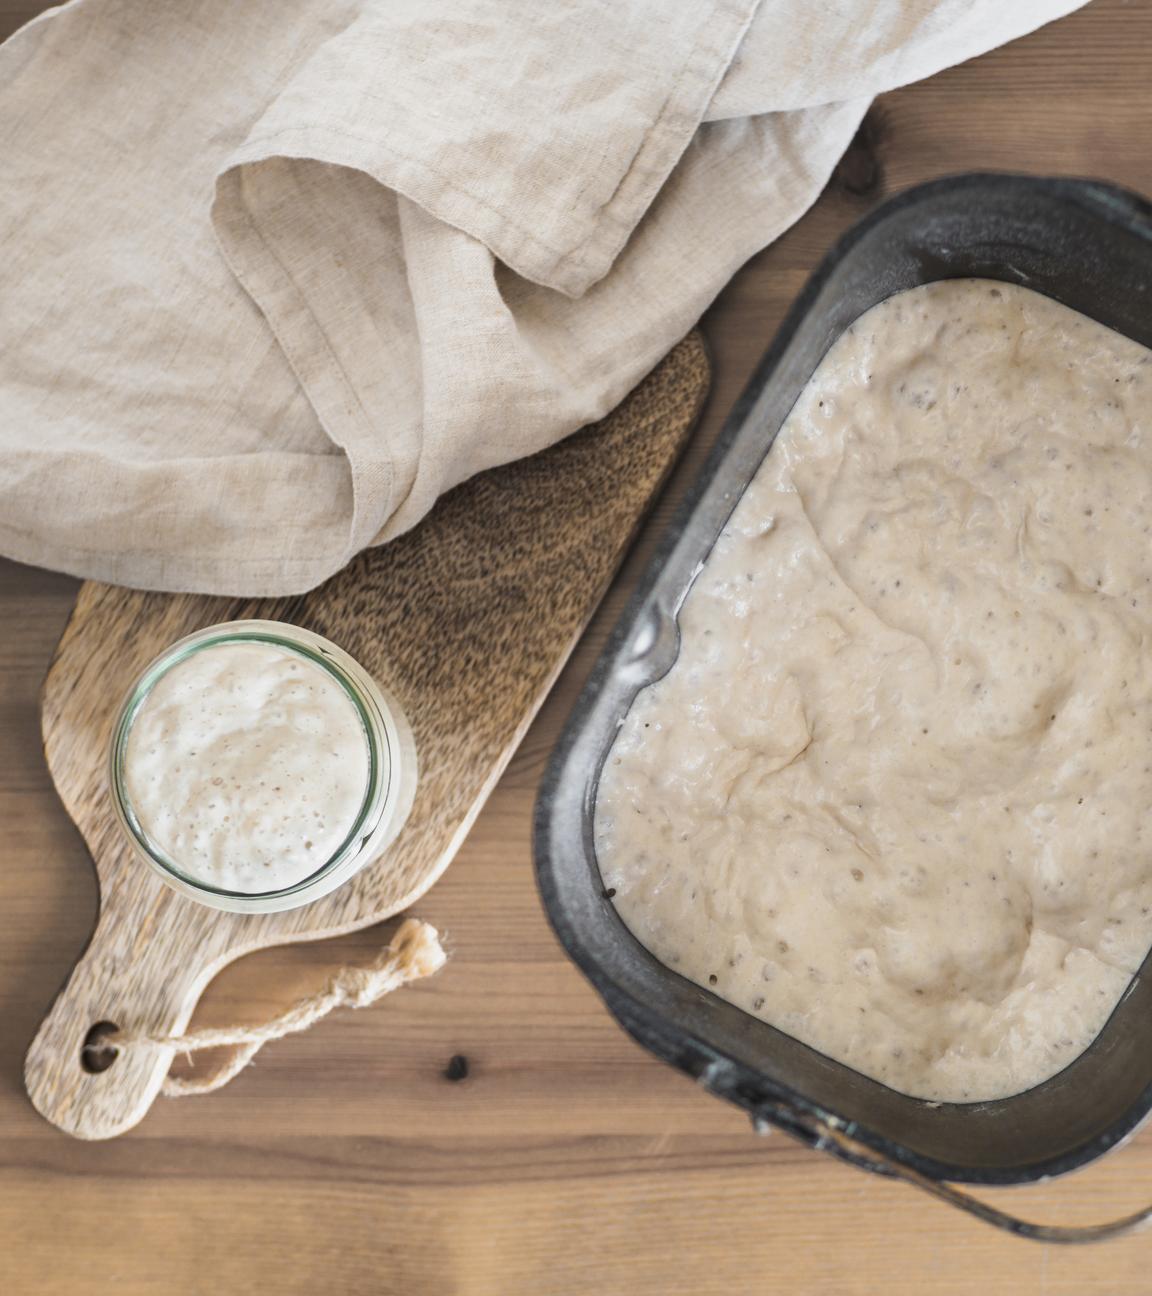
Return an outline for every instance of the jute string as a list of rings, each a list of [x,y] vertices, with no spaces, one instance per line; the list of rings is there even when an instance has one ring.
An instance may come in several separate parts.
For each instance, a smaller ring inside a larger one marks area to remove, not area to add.
[[[234,1049],[232,1057],[217,1070],[203,1078],[166,1077],[161,1090],[165,1096],[176,1097],[208,1093],[222,1087],[244,1069],[267,1042],[305,1030],[339,1007],[364,1008],[407,983],[433,975],[447,960],[435,927],[411,918],[398,929],[393,940],[367,967],[343,967],[317,995],[303,999],[264,1025],[216,1029],[203,1029],[180,1035],[153,1034],[145,1031],[122,1031],[106,1036],[87,1047],[95,1054],[112,1050],[119,1054],[142,1047],[168,1047],[189,1057],[196,1052],[227,1047]]]

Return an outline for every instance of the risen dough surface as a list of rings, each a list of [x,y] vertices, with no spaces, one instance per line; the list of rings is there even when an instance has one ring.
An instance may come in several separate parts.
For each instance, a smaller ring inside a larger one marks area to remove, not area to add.
[[[670,673],[636,698],[602,775],[596,814],[597,858],[624,922],[664,964],[825,1053],[901,1091],[933,1100],[970,1101],[1012,1095],[1068,1065],[1100,1031],[1152,942],[1152,669],[1152,352],[1036,293],[971,279],[901,293],[867,313],[836,343],[808,385],[690,592],[681,615],[682,649]]]

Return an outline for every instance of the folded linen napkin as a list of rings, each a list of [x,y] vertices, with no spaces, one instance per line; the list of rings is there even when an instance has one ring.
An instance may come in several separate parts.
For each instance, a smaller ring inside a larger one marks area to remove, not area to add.
[[[1078,7],[1084,0],[668,0],[276,0],[75,0],[30,22],[0,49],[0,554],[125,585],[246,595],[298,592],[320,582],[360,550],[413,526],[444,491],[478,471],[535,451],[608,412],[690,327],[735,270],[798,218],[821,190],[873,95],[980,52]]]

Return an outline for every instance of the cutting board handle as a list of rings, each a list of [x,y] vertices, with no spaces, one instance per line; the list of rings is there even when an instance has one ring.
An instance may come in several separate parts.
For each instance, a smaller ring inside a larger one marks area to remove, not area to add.
[[[219,967],[206,967],[179,937],[181,927],[186,927],[190,902],[156,882],[157,892],[143,911],[137,904],[105,904],[90,941],[32,1043],[25,1062],[25,1086],[36,1109],[55,1126],[76,1137],[92,1140],[114,1137],[140,1122],[159,1092],[175,1055],[172,1048],[146,1045],[122,1053],[85,1053],[85,1047],[103,1026],[162,1035],[183,1033],[203,989]]]

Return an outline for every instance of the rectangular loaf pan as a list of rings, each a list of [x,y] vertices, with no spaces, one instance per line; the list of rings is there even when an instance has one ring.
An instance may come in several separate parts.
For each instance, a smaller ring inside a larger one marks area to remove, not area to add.
[[[595,667],[561,737],[538,798],[534,838],[538,881],[548,915],[561,942],[626,1030],[651,1052],[752,1114],[870,1169],[907,1169],[906,1177],[997,1185],[1031,1182],[1074,1169],[1101,1155],[1129,1135],[1152,1109],[1152,988],[1145,963],[1094,1045],[1061,1073],[1023,1094],[991,1102],[934,1105],[896,1092],[816,1052],[663,967],[631,936],[604,895],[593,846],[592,818],[600,769],[637,691],[669,670],[678,650],[677,611],[735,504],[756,472],[800,392],[834,341],[862,313],[894,293],[943,278],[978,277],[1025,285],[1152,348],[1152,206],[1130,193],[1093,181],[973,174],[944,179],[907,192],[878,209],[841,240],[810,279],[735,408]]]

